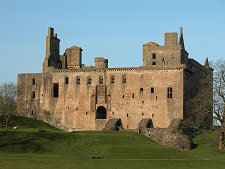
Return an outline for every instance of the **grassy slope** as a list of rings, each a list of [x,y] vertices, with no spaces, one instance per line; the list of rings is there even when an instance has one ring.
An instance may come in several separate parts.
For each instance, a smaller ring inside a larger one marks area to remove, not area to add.
[[[39,121],[25,118],[18,117],[14,119],[13,118],[11,126],[19,126],[16,131],[12,129],[8,132],[0,131],[0,163],[0,168],[69,168],[88,168],[92,169],[105,168],[171,168],[225,168],[225,158],[225,154],[217,150],[216,138],[218,134],[217,132],[204,133],[199,135],[195,140],[195,143],[199,145],[196,149],[189,151],[183,151],[176,149],[170,148],[160,145],[138,133],[128,132],[80,132],[66,133],[47,124]],[[97,155],[102,156],[107,160],[91,160],[89,159],[91,155]],[[3,126],[4,122],[0,116],[0,130]],[[38,129],[44,129],[48,132],[39,132]]]

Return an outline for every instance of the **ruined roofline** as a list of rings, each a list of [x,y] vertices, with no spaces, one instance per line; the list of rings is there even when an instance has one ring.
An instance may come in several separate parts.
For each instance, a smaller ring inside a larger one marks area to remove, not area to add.
[[[208,72],[205,70],[208,70],[208,68],[207,68],[203,65],[199,63],[199,62],[191,58],[189,58],[190,63],[193,64],[197,67],[206,72]],[[210,70],[214,70],[212,69],[210,69]]]

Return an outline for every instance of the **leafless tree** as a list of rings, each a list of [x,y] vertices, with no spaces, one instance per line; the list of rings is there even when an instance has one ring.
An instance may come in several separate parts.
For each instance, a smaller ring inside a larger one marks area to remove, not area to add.
[[[220,129],[220,136],[219,145],[219,149],[225,150],[224,142],[225,134],[225,122],[224,124],[225,118],[225,60],[221,60],[216,62],[213,67],[214,69],[214,76],[213,80],[214,80],[213,86],[214,98],[214,108],[213,106],[214,114],[214,123],[219,126],[221,126]]]
[[[8,82],[10,83],[5,83],[0,85],[0,113],[5,119],[5,129],[8,130],[8,126],[10,118],[13,114],[14,116],[16,112],[16,85],[12,82]]]

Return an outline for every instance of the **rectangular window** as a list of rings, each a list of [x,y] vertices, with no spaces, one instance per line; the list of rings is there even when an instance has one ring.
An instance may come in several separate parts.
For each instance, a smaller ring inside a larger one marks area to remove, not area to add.
[[[156,62],[152,62],[152,65],[156,65]]]
[[[126,83],[126,75],[122,75],[122,83]]]
[[[154,93],[154,87],[151,87],[151,93]]]
[[[32,84],[35,85],[35,78],[32,79]]]
[[[59,84],[58,83],[54,83],[53,86],[53,96],[54,98],[58,98],[59,94]]]
[[[140,94],[143,94],[143,88],[140,88]]]
[[[172,98],[172,87],[168,87],[167,90],[167,98]]]
[[[101,75],[99,78],[99,84],[103,84],[103,77]]]
[[[115,76],[112,75],[110,80],[112,85],[114,82],[115,84]]]
[[[35,97],[35,91],[32,91],[32,99],[36,98]]]
[[[87,84],[91,84],[92,82],[92,81],[91,77],[88,77],[87,82]]]
[[[80,77],[78,77],[80,76],[76,77],[76,84],[79,85],[80,83]]]
[[[156,59],[156,53],[153,53],[152,55],[152,59]]]
[[[66,77],[65,77],[64,81],[65,79],[65,84],[68,84],[69,83],[69,79],[70,78]]]

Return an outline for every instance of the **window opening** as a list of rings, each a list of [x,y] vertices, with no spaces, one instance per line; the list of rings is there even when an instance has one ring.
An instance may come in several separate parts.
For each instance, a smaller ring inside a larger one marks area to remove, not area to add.
[[[152,59],[156,59],[156,53],[153,53],[152,55]]]
[[[151,93],[154,93],[154,87],[151,87]]]
[[[35,78],[32,79],[32,84],[35,85]]]
[[[140,94],[143,94],[143,88],[140,88]]]
[[[32,91],[32,99],[36,98],[35,97],[35,91]]]
[[[90,83],[91,85],[92,81],[91,76],[90,78],[89,76],[87,80],[89,85]]]
[[[65,84],[68,84],[69,82],[69,78],[67,77],[65,77]]]
[[[126,75],[123,75],[122,78],[122,83],[126,83]]]
[[[79,86],[80,82],[80,78],[79,75],[76,79],[76,84],[78,84]]]
[[[168,87],[167,90],[167,98],[172,98],[172,87]]]
[[[58,98],[59,94],[59,84],[58,83],[54,83],[53,86],[53,96],[54,98]]]
[[[111,84],[115,83],[115,76],[112,75],[111,78]]]

